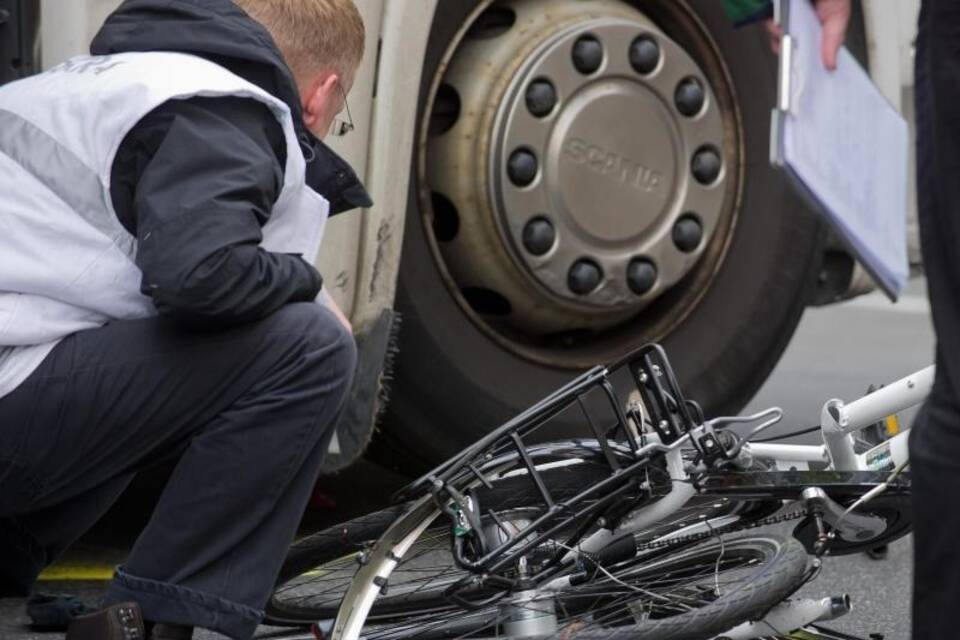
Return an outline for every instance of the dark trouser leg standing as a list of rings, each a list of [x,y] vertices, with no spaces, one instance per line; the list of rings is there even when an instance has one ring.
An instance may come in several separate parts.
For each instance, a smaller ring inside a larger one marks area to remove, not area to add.
[[[31,547],[35,574],[65,543],[30,527],[32,521],[62,519],[67,510],[80,513],[76,526],[63,537],[72,539],[99,516],[137,469],[163,456],[180,456],[175,470],[148,525],[108,591],[108,603],[130,598],[141,603],[146,619],[210,628],[240,639],[252,635],[310,493],[352,375],[355,359],[354,341],[329,311],[315,304],[293,304],[259,322],[221,332],[184,333],[157,319],[117,323],[65,339],[30,380],[0,402],[0,450],[10,453],[6,474],[0,477],[0,517],[7,518],[0,535],[18,539],[18,547]],[[19,582],[29,584],[33,577],[21,567]]]
[[[937,339],[937,373],[933,391],[911,434],[910,448],[913,483],[915,568],[914,579],[913,637],[918,640],[951,640],[957,637],[955,616],[960,597],[960,437],[960,178],[960,4],[950,0],[924,0],[920,17],[915,80],[918,147],[917,152],[919,208],[924,260]]]

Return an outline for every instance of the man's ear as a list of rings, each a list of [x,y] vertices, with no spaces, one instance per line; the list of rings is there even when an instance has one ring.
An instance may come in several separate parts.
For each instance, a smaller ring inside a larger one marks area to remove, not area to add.
[[[341,78],[335,73],[326,73],[317,76],[309,86],[308,90],[302,96],[303,102],[302,106],[304,121],[308,128],[315,126],[329,109],[329,105],[336,97],[336,87]]]

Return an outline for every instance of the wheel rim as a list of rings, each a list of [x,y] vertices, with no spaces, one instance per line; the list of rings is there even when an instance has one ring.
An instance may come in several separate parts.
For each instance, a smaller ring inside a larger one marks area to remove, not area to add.
[[[730,77],[707,32],[685,4],[677,2],[656,18],[682,39],[684,47],[643,14],[616,0],[572,1],[518,0],[499,4],[482,3],[454,39],[440,65],[427,101],[419,148],[420,197],[427,238],[436,265],[453,297],[472,322],[502,347],[526,359],[551,366],[579,368],[613,357],[638,341],[662,339],[693,310],[719,268],[733,235],[742,180],[740,124]],[[605,124],[618,118],[630,124],[625,136]],[[590,211],[590,203],[601,198],[610,206],[600,216]]]
[[[449,556],[449,526],[444,523],[430,529],[420,538],[404,560],[405,568],[394,572],[391,578],[390,599],[396,603],[392,606],[386,598],[378,601],[378,611],[369,618],[375,620],[391,611],[414,607],[426,607],[423,611],[434,611],[439,603],[436,593],[463,575],[450,558],[443,566],[431,566],[421,561],[430,562],[430,555],[443,551]],[[300,620],[308,620],[322,612],[335,613],[344,594],[352,581],[363,552],[362,548],[354,552],[315,566],[277,587],[270,602],[276,611]],[[375,540],[370,540],[365,543],[372,545]]]
[[[379,598],[370,617],[371,622],[402,619],[409,616],[442,615],[444,611],[461,611],[450,606],[440,593],[467,574],[455,565],[450,553],[450,524],[444,519],[436,523],[418,540],[391,575],[388,596]],[[357,542],[356,550],[328,561],[319,561],[277,587],[271,599],[274,617],[296,623],[334,615],[355,573],[365,548],[377,541],[372,539]],[[638,531],[637,535],[647,539],[667,534],[696,522],[730,512],[731,504],[724,498],[706,500],[694,499],[666,520],[647,531]],[[503,522],[521,519],[536,512],[520,509],[498,512]]]
[[[634,560],[610,569],[583,586],[574,588],[554,598],[540,596],[530,601],[527,607],[533,615],[555,610],[557,622],[550,636],[571,637],[598,632],[605,633],[621,629],[628,633],[631,627],[684,614],[712,604],[720,598],[734,594],[766,568],[768,563],[777,556],[772,547],[734,541],[724,544],[716,543],[670,557],[648,566]],[[364,629],[364,637],[373,640],[505,637],[504,630],[517,606],[509,603],[469,613],[455,608],[414,613],[403,619],[387,621],[371,619],[371,624]],[[553,606],[544,606],[549,599]]]
[[[631,567],[635,562],[624,563],[624,568],[613,568],[608,576],[600,576],[594,589],[585,589],[573,597],[566,608],[571,615],[567,626],[587,623],[604,627],[613,627],[636,624],[641,621],[664,619],[703,607],[738,590],[745,579],[750,579],[767,558],[759,549],[748,547],[726,549],[717,543],[707,550],[692,553],[681,559],[668,559],[662,569],[652,570],[643,566]],[[570,610],[575,602],[576,612]]]

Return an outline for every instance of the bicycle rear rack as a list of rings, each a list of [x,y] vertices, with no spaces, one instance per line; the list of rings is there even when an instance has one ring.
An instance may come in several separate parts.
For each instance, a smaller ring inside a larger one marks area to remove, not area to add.
[[[462,568],[506,587],[505,576],[515,573],[519,560],[563,531],[566,539],[537,572],[525,578],[536,581],[545,577],[557,568],[568,550],[604,515],[626,500],[635,504],[647,495],[641,485],[657,453],[646,447],[649,429],[656,433],[662,445],[671,445],[704,421],[699,406],[684,399],[664,349],[655,343],[641,347],[610,366],[594,367],[499,427],[467,449],[423,476],[396,495],[401,501],[431,493],[437,504],[453,521],[457,562]],[[486,508],[480,497],[484,489],[491,490],[498,480],[527,476],[542,503],[522,527],[508,528],[493,509]],[[554,495],[544,475],[550,468],[587,459],[603,469],[603,477],[569,497]],[[569,411],[581,418],[591,440],[572,440],[564,446],[534,444],[539,434],[562,417],[571,417]],[[499,532],[494,537],[483,530]]]

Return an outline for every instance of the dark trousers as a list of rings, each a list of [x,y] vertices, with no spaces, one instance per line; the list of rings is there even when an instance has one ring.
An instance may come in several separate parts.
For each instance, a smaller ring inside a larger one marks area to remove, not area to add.
[[[917,131],[918,192],[923,255],[937,340],[937,372],[933,391],[911,432],[910,449],[913,486],[915,571],[914,578],[913,637],[917,640],[952,640],[957,637],[957,608],[960,603],[960,4],[953,0],[924,0],[919,23],[915,76]]]
[[[0,595],[27,595],[39,572],[104,513],[140,469],[168,456],[177,459],[176,467],[148,524],[110,586],[106,602],[139,601],[148,620],[214,629],[237,639],[252,636],[312,489],[352,377],[356,356],[354,340],[327,309],[314,303],[290,304],[262,321],[218,332],[187,333],[160,319],[119,322],[65,338],[25,383],[0,401]]]

